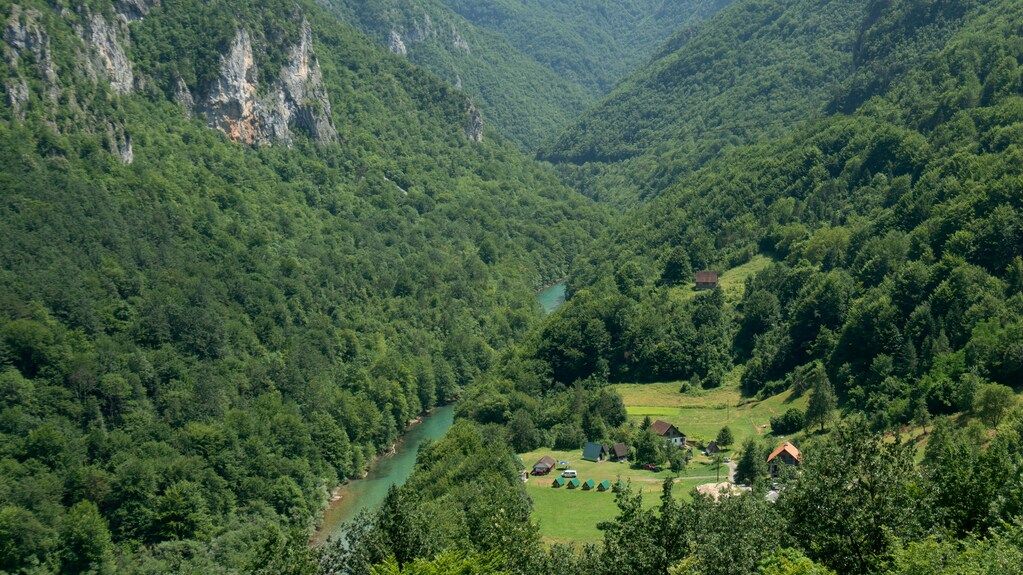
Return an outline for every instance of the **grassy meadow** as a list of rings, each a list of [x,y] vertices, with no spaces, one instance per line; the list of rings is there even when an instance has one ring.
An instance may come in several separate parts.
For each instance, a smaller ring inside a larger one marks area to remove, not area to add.
[[[796,397],[787,391],[761,401],[741,397],[738,387],[738,374],[735,370],[720,388],[680,393],[681,382],[645,384],[618,384],[613,386],[623,398],[629,419],[638,423],[646,416],[667,421],[675,425],[692,440],[703,442],[712,441],[723,426],[729,426],[735,438],[735,445],[739,447],[746,438],[754,435],[761,436],[769,434],[770,430],[769,424],[770,418],[781,414],[793,407],[805,409],[808,401],[808,395]]]
[[[550,543],[562,543],[581,544],[600,541],[601,534],[596,524],[611,519],[616,515],[615,494],[611,492],[585,491],[581,489],[553,488],[551,483],[562,471],[557,470],[546,476],[536,477],[530,476],[526,484],[527,491],[533,502],[533,519],[539,526],[543,538]],[[581,459],[582,450],[566,451],[541,449],[520,455],[528,469],[544,455],[550,455],[559,461],[568,461],[571,469],[576,470],[581,483],[593,478],[598,483],[606,478],[613,483],[619,479],[631,484],[632,489],[643,493],[645,506],[652,507],[658,503],[663,481],[667,478],[676,478],[675,494],[679,497],[689,497],[692,489],[698,485],[717,481],[717,470],[707,458],[700,456],[693,460],[679,477],[667,469],[657,473],[631,467],[628,462],[590,462]],[[727,477],[728,469],[723,465],[719,472],[722,481]]]
[[[711,441],[723,425],[729,425],[736,439],[733,450],[737,450],[746,437],[770,435],[769,419],[792,407],[806,408],[807,397],[792,397],[789,391],[759,402],[741,398],[738,389],[738,370],[727,378],[724,387],[680,393],[681,382],[648,384],[620,384],[612,386],[622,395],[630,421],[637,425],[646,416],[671,422],[695,441]],[[614,518],[617,512],[613,493],[550,487],[560,470],[543,477],[530,477],[526,485],[527,491],[533,501],[533,516],[545,540],[550,542],[579,544],[598,541],[601,536],[597,523]],[[567,451],[541,449],[520,455],[528,469],[545,454],[567,462],[578,472],[581,482],[588,479],[632,482],[632,488],[644,493],[644,504],[651,507],[657,504],[663,481],[676,475],[666,469],[657,473],[633,468],[627,463],[583,461],[581,450]],[[725,481],[729,471],[722,465],[719,474],[710,460],[694,449],[696,456],[676,480],[675,492],[680,497],[689,497],[692,489],[701,484]]]

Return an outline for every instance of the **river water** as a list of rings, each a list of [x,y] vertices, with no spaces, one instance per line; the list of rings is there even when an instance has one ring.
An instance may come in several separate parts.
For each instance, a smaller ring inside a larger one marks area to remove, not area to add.
[[[537,298],[545,313],[548,314],[554,311],[564,303],[566,299],[566,282],[560,282],[539,292]]]
[[[374,463],[365,479],[353,480],[340,489],[341,499],[331,502],[325,511],[322,524],[312,538],[313,545],[320,545],[343,529],[344,523],[354,518],[364,509],[376,509],[381,505],[390,487],[403,484],[412,473],[419,449],[425,440],[436,440],[442,437],[452,425],[454,413],[453,406],[444,406],[436,409],[408,431],[397,445],[394,453],[380,458]]]
[[[346,522],[355,518],[361,511],[377,509],[382,503],[390,487],[403,484],[412,473],[419,449],[425,440],[436,440],[441,438],[453,424],[454,406],[445,406],[436,409],[405,433],[392,454],[381,457],[372,466],[366,478],[352,481],[339,489],[340,499],[329,502],[320,527],[312,537],[313,545],[320,545],[343,530]],[[537,298],[545,313],[550,313],[565,302],[566,286],[564,281],[538,292]]]

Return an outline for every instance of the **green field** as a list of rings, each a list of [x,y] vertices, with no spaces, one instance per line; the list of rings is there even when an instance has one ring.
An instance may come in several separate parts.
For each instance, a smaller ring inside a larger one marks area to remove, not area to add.
[[[638,422],[646,416],[667,421],[675,425],[692,440],[706,442],[714,439],[721,428],[726,425],[730,427],[739,446],[747,438],[754,435],[761,436],[768,434],[770,418],[780,414],[793,407],[805,409],[808,400],[808,396],[793,397],[789,391],[761,401],[742,399],[737,386],[738,373],[733,371],[723,387],[717,389],[680,393],[681,382],[646,384],[620,384],[613,386],[623,398],[629,418]]]
[[[614,518],[617,512],[614,493],[550,487],[553,480],[561,471],[556,471],[547,476],[537,477],[530,476],[525,488],[533,502],[533,517],[545,541],[552,543],[587,543],[600,541],[601,536],[597,523]],[[550,455],[556,459],[570,462],[570,468],[578,471],[580,480],[594,479],[597,483],[605,479],[614,482],[619,479],[631,483],[632,488],[644,493],[644,506],[651,507],[658,503],[664,479],[676,475],[667,470],[657,473],[633,468],[627,463],[585,461],[581,459],[581,451],[559,451],[542,449],[520,455],[528,468],[544,455]],[[700,484],[716,482],[718,476],[714,467],[706,458],[700,456],[688,465],[684,472],[676,481],[675,493],[679,497],[689,497],[692,489]],[[727,469],[723,465],[719,473],[723,481],[727,475]]]
[[[771,258],[757,254],[746,263],[723,272],[719,278],[719,286],[724,293],[726,300],[733,303],[739,301],[743,295],[746,279],[764,269],[772,262]],[[698,292],[694,289],[694,285],[691,283],[687,285],[671,289],[671,296],[680,300],[686,300],[695,296]]]

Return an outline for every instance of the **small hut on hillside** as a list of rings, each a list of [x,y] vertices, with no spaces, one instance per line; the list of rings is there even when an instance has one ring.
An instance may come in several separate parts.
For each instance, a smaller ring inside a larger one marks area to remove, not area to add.
[[[698,290],[713,289],[717,287],[719,282],[719,277],[716,271],[705,270],[696,272],[695,277],[696,277],[695,288]]]
[[[552,482],[551,486],[554,488],[559,488],[565,485],[566,480],[562,477],[561,478],[560,476],[555,478]]]
[[[613,487],[609,480],[602,480],[597,486],[597,491],[604,492],[609,490]]]
[[[592,490],[596,487],[596,483],[594,479],[589,479],[584,482],[583,481],[582,488],[584,490]]]
[[[568,489],[575,489],[579,487],[581,483],[579,479],[577,478],[573,478],[568,481],[567,485]]]

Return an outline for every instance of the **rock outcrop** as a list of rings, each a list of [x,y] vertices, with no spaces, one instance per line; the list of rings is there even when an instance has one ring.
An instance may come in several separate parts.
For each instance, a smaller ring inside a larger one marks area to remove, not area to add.
[[[403,56],[407,56],[407,48],[400,34],[396,30],[391,30],[389,34],[388,45],[388,49],[393,53]]]
[[[110,153],[116,156],[125,164],[131,164],[134,159],[134,155],[131,136],[121,125],[113,123],[109,123],[107,127],[107,145]]]
[[[259,76],[249,34],[244,30],[238,31],[227,54],[222,55],[219,75],[198,107],[210,125],[222,131],[235,141],[250,144],[292,143],[292,128],[301,129],[319,142],[335,141],[338,136],[331,119],[331,106],[323,85],[320,67],[312,51],[312,34],[308,22],[303,22],[300,42],[290,50],[288,59],[280,72],[279,81],[264,88],[257,83]]]
[[[143,19],[149,13],[151,9],[160,5],[160,0],[114,0],[114,6],[118,14],[126,21],[134,21]]]
[[[92,50],[87,62],[97,70],[108,80],[113,91],[121,95],[129,93],[134,89],[134,75],[131,63],[126,54],[122,38],[127,38],[127,32],[118,25],[110,23],[102,14],[92,12],[86,7],[82,15],[83,23],[75,28],[82,41]]]
[[[452,27],[452,43],[454,48],[462,51],[466,53],[470,53],[471,49],[469,44],[461,35],[456,28]]]
[[[465,129],[465,134],[470,141],[476,143],[481,143],[483,139],[484,123],[482,114],[479,108],[470,100],[466,113],[467,119]]]
[[[131,163],[134,157],[131,137],[120,120],[111,120],[104,112],[90,108],[89,103],[80,101],[74,88],[76,81],[108,82],[114,94],[124,95],[134,90],[135,78],[123,44],[127,37],[125,23],[118,19],[113,24],[100,14],[93,13],[84,5],[77,14],[65,9],[60,15],[70,21],[82,44],[69,47],[76,60],[76,67],[58,70],[54,62],[50,39],[40,12],[13,5],[3,31],[3,54],[8,66],[8,76],[3,85],[7,101],[17,118],[24,119],[25,110],[32,98],[32,85],[41,86],[40,96],[46,105],[43,111],[55,129],[82,129],[104,138],[109,151],[125,163]]]
[[[332,123],[332,111],[328,95],[324,86],[321,69],[312,48],[313,41],[311,28],[307,22],[303,20],[302,33],[299,43],[290,50],[289,58],[282,70],[281,75],[285,99],[289,113],[289,122],[310,135],[313,139],[323,142],[336,141],[337,133]]]
[[[30,95],[28,83],[19,70],[19,62],[25,60],[27,65],[42,82],[45,96],[54,103],[58,101],[60,93],[57,70],[52,55],[49,36],[40,23],[41,14],[33,9],[24,10],[18,5],[13,5],[3,31],[3,56],[11,72],[5,82],[5,87],[8,103],[17,116],[22,117]]]
[[[174,100],[190,114],[195,105],[195,102],[191,92],[185,81],[180,76],[176,76],[175,81],[174,96]]]
[[[392,53],[407,57],[410,47],[427,41],[437,35],[430,14],[423,12],[420,18],[410,13],[406,15],[405,22],[401,25],[395,23],[396,27],[388,31],[387,46]]]

